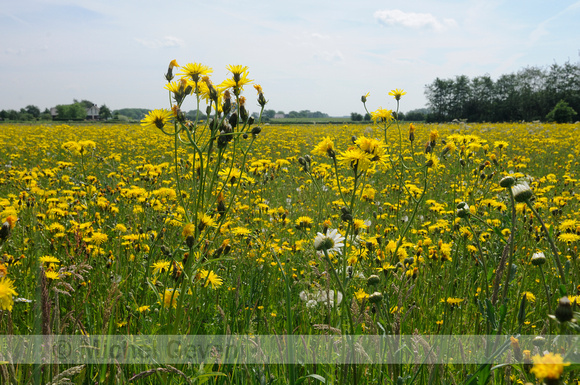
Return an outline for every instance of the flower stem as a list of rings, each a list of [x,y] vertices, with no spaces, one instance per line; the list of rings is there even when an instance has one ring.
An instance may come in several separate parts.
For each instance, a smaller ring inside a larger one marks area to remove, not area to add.
[[[566,279],[563,267],[560,261],[559,256],[559,252],[551,236],[542,219],[537,211],[533,206],[528,198],[525,202],[532,211],[540,223],[543,230],[547,237],[551,247],[554,261],[559,271],[560,279],[561,284],[565,287],[566,283]]]

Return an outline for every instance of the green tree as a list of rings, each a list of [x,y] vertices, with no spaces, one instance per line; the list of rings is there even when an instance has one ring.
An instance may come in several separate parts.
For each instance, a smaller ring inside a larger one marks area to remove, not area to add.
[[[111,118],[112,116],[111,110],[104,104],[99,108],[99,115],[100,119],[105,120],[107,120]]]
[[[41,120],[48,121],[52,120],[52,116],[49,109],[48,108],[44,108],[46,109],[40,114],[39,119]]]
[[[82,120],[86,118],[86,108],[79,102],[69,105],[56,105],[57,113],[57,120]]]
[[[363,115],[360,114],[355,112],[352,112],[351,115],[351,120],[354,121],[363,121]]]
[[[573,118],[578,114],[573,108],[569,106],[567,102],[561,99],[552,110],[547,114],[546,119],[551,122],[563,123],[567,123],[572,122]]]
[[[27,105],[24,110],[29,114],[35,119],[38,119],[40,116],[40,110],[37,106],[31,105]]]
[[[19,120],[19,115],[18,111],[11,109],[12,110],[8,110],[7,115],[8,120],[14,120],[12,121]]]
[[[269,109],[263,111],[263,117],[270,119],[273,119],[277,111]]]
[[[84,107],[88,109],[95,105],[96,104],[91,101],[87,100],[82,100],[79,102],[78,100],[74,99],[73,100],[73,104],[75,104],[79,103]]]

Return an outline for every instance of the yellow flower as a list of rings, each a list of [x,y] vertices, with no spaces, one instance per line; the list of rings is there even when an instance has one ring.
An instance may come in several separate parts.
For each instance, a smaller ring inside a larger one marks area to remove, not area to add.
[[[217,223],[216,222],[210,215],[205,214],[201,215],[201,216],[198,228],[200,232],[204,230],[207,227],[217,227]]]
[[[170,270],[169,269],[171,265],[172,264],[168,261],[160,260],[162,261],[160,261],[153,263],[153,274],[156,274],[163,273]]]
[[[439,136],[439,134],[437,130],[433,130],[430,132],[429,139],[430,143],[431,141],[431,146],[433,147],[437,140]]]
[[[450,297],[445,300],[442,299],[441,302],[446,302],[448,305],[453,306],[459,305],[460,303],[464,301],[464,299],[460,298],[454,298]]]
[[[251,232],[250,230],[244,227],[236,227],[231,229],[231,231],[234,236],[236,235],[245,236],[249,235]]]
[[[382,122],[389,123],[393,120],[392,110],[387,110],[380,107],[380,108],[373,112],[371,112],[371,116],[372,120],[376,123],[378,121]]]
[[[237,96],[239,90],[246,84],[250,83],[254,80],[248,78],[248,67],[240,65],[229,65],[225,68],[232,73],[232,78],[226,80],[220,84],[220,88],[226,89],[230,88],[234,88],[234,92]]]
[[[358,148],[349,148],[346,152],[342,152],[337,158],[339,164],[347,166],[351,168],[356,171],[365,171],[370,167],[371,163],[371,156],[365,152]]]
[[[45,272],[45,276],[47,279],[56,280],[60,279],[60,275],[58,272],[52,271],[51,272],[50,270]]]
[[[179,292],[174,290],[173,288],[170,288],[165,290],[163,294],[159,294],[163,303],[164,308],[168,308],[171,306],[174,308],[178,307],[177,306],[177,299],[179,295]]]
[[[564,363],[562,356],[559,354],[548,353],[542,357],[542,356],[537,355],[533,357],[534,367],[529,371],[534,374],[535,374],[536,378],[540,380],[548,379],[549,380],[555,380],[559,379],[563,372],[565,366],[571,365],[568,363]]]
[[[178,75],[182,75],[188,78],[197,84],[201,76],[210,74],[214,71],[206,66],[199,63],[189,63],[184,66],[180,67],[183,72],[178,73]]]
[[[369,293],[368,295],[363,288],[362,288],[355,292],[355,296],[358,301],[360,302],[368,298],[369,297]]]
[[[108,235],[100,232],[94,232],[89,240],[93,243],[97,245],[100,245],[108,240]]]
[[[296,228],[300,229],[311,228],[313,223],[313,219],[307,216],[300,216],[295,222]]]
[[[205,287],[206,287],[211,284],[211,285],[213,289],[217,289],[219,287],[223,284],[223,280],[212,271],[201,269],[198,275],[199,280],[203,282],[204,286]]]
[[[494,148],[497,148],[502,149],[508,147],[509,143],[505,141],[495,141],[494,144]]]
[[[182,236],[186,238],[189,236],[193,236],[195,231],[195,226],[191,223],[189,223],[185,225],[182,232]]]
[[[407,93],[403,91],[405,90],[394,89],[396,90],[391,90],[388,95],[393,96],[397,101],[401,99],[402,96],[406,94]]]
[[[13,215],[9,215],[3,222],[8,222],[10,229],[12,229],[14,228],[16,223],[18,220],[17,216]]]
[[[149,310],[150,308],[150,306],[148,305],[143,305],[145,306],[140,306],[137,310],[142,313]]]
[[[4,277],[0,279],[0,309],[5,310],[12,311],[14,301],[13,300],[13,295],[18,295],[15,289],[14,285],[14,281],[8,278]]]
[[[330,154],[334,154],[334,144],[331,138],[329,137],[325,137],[321,142],[320,141],[311,152],[312,154],[317,155],[325,156],[326,155],[333,156]]]
[[[361,101],[362,103],[366,103],[366,100],[367,102],[369,95],[370,97],[370,92],[367,92],[365,95],[361,96]]]
[[[526,296],[526,301],[532,303],[534,303],[536,299],[535,295],[532,293],[528,291],[521,293]]]
[[[247,75],[248,69],[250,69],[246,66],[240,65],[229,65],[225,68],[230,72],[231,72],[234,78],[239,78],[245,74]]]
[[[44,264],[48,264],[53,263],[57,264],[61,262],[60,261],[58,258],[51,256],[43,256],[39,258],[39,261]]]
[[[153,126],[160,129],[163,129],[173,116],[173,112],[166,109],[156,109],[150,112],[145,118],[141,120],[141,126],[146,127]]]
[[[368,154],[373,162],[386,163],[385,145],[382,141],[362,136],[356,139],[355,144],[363,151]]]

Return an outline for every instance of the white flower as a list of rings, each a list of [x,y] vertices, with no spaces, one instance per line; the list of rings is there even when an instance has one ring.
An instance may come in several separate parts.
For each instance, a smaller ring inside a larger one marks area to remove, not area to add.
[[[537,252],[532,255],[531,262],[534,266],[539,266],[545,263],[546,260],[545,255],[543,252]]]
[[[324,249],[329,253],[335,253],[342,254],[342,247],[344,247],[344,237],[339,233],[337,229],[329,229],[326,234],[318,232],[316,237],[314,241],[314,247],[321,255]]]
[[[342,293],[338,292],[336,292],[336,299],[334,290],[329,290],[328,292],[324,291],[322,291],[318,292],[318,296],[317,301],[324,304],[325,305],[330,304],[330,306],[334,307],[335,301],[338,306],[341,302],[343,297]]]
[[[527,182],[525,181],[520,181],[511,187],[514,198],[516,202],[524,202],[528,200],[532,197],[533,194]]]
[[[313,308],[317,305],[317,301],[315,300],[309,300],[306,304],[305,306],[308,308]]]

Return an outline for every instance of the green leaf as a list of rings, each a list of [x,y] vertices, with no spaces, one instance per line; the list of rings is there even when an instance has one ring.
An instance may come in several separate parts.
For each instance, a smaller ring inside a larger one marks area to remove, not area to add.
[[[315,379],[319,381],[324,384],[326,383],[326,379],[323,377],[317,374],[312,374],[305,376],[298,378],[295,384],[297,385],[300,384],[306,380],[306,379],[311,378]]]
[[[464,384],[467,385],[483,385],[487,384],[488,381],[491,376],[491,364],[485,364],[481,366],[480,366],[473,376],[467,380]]]
[[[202,384],[208,381],[210,377],[217,376],[228,376],[224,373],[218,372],[208,372],[210,373],[205,373],[197,376],[193,378],[193,381],[199,381],[199,384]]]

